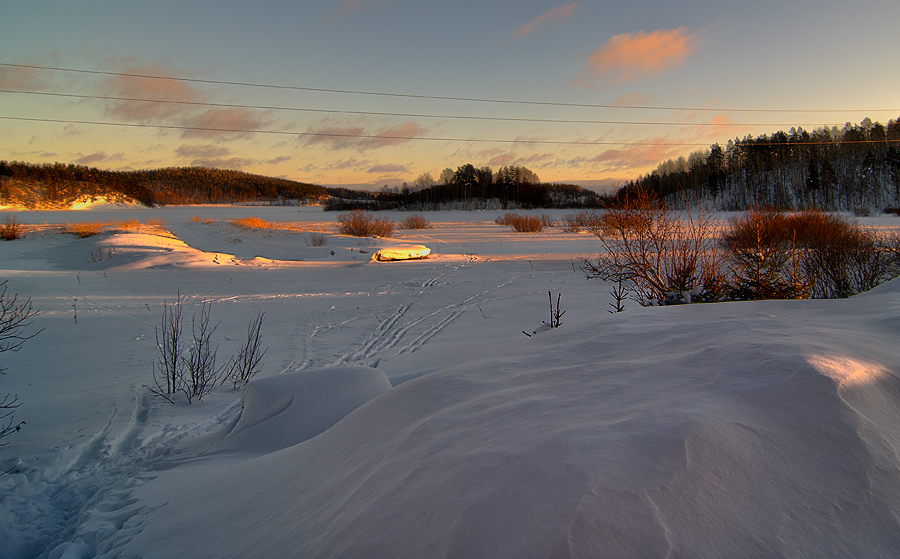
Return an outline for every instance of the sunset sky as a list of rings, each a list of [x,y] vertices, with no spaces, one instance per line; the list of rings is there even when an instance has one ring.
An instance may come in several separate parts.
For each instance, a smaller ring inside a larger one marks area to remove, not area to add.
[[[61,162],[124,170],[196,165],[235,169],[327,185],[378,188],[469,163],[479,166],[525,165],[545,181],[597,186],[632,179],[655,168],[658,163],[740,137],[803,127],[839,126],[867,118],[884,123],[900,116],[900,74],[898,70],[900,3],[895,0],[824,1],[818,0],[572,2],[489,0],[434,3],[403,0],[269,1],[153,1],[3,2],[0,29],[0,158],[34,163]]]

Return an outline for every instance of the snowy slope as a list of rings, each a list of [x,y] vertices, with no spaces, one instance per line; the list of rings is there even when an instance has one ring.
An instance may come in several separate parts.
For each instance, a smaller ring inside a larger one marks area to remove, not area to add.
[[[188,548],[194,557],[892,557],[900,547],[900,422],[900,359],[898,355],[898,285],[850,301],[763,303],[693,307],[632,313],[616,323],[592,320],[508,345],[496,356],[415,379],[366,404],[320,437],[212,475],[204,468],[171,474],[136,491],[139,498],[161,506],[141,521],[142,530],[125,549],[147,557],[175,557]]]
[[[440,249],[427,260],[387,263],[344,257],[334,261],[285,259],[290,252],[316,250],[287,235],[244,234],[236,244],[225,227],[206,227],[156,211],[180,237],[117,233],[83,240],[42,233],[0,246],[0,273],[17,293],[33,296],[42,333],[17,353],[1,355],[9,374],[0,379],[0,391],[20,394],[26,429],[0,450],[0,508],[0,548],[10,557],[702,557],[895,557],[900,539],[900,283],[895,281],[848,300],[737,303],[644,309],[631,304],[623,314],[607,314],[608,287],[582,279],[569,258],[591,244],[589,237],[551,231],[530,240],[464,214],[398,240]],[[153,328],[178,289],[189,309],[211,301],[221,354],[231,355],[250,317],[265,311],[264,341],[269,348],[261,377],[242,393],[223,388],[196,404],[165,404],[146,393],[155,351]],[[562,293],[563,325],[526,338],[547,316],[547,292]],[[116,257],[92,263],[87,255],[112,243]]]

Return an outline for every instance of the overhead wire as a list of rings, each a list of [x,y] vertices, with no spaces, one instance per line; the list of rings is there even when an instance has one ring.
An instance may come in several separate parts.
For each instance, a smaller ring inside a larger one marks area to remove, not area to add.
[[[577,119],[552,119],[546,118],[510,117],[439,114],[415,113],[402,113],[333,109],[325,109],[268,105],[255,105],[167,99],[153,99],[90,94],[80,94],[25,90],[0,89],[0,93],[17,94],[65,98],[127,102],[138,102],[221,108],[231,108],[257,110],[305,112],[328,114],[339,114],[363,116],[378,116],[412,118],[451,119],[508,122],[523,122],[549,124],[584,124],[607,125],[663,126],[785,126],[785,123],[755,123],[707,122],[633,121]],[[844,123],[820,123],[794,122],[793,126],[835,126]]]
[[[804,108],[782,109],[657,106],[558,102],[450,96],[445,96],[387,92],[327,88],[207,79],[96,70],[91,70],[39,65],[17,64],[0,62],[0,66],[27,69],[32,69],[109,76],[167,80],[190,83],[196,83],[287,90],[404,98],[411,99],[437,100],[505,104],[565,107],[646,110],[735,112],[772,113],[814,113],[887,112],[900,110],[896,108],[882,109],[818,109]]]
[[[532,139],[508,139],[462,138],[396,135],[386,134],[365,134],[330,132],[303,132],[280,130],[229,128],[205,127],[196,126],[95,121],[30,117],[19,117],[0,115],[0,120],[106,126],[136,128],[151,128],[189,131],[246,134],[260,134],[283,135],[302,137],[324,137],[388,141],[430,141],[449,142],[527,144],[552,145],[617,146],[644,146],[648,147],[665,146],[710,146],[709,142],[658,142],[592,141],[567,141]],[[768,142],[764,145],[771,146],[827,145],[835,142],[811,141],[792,141],[778,143]],[[841,141],[842,144],[898,143],[900,140],[887,139],[883,140],[865,140]]]
[[[106,95],[94,95],[42,91],[2,89],[1,93],[126,102],[164,103],[188,106],[258,110],[310,112],[316,113],[414,118],[459,119],[484,121],[576,124],[667,126],[695,127],[700,126],[785,126],[781,124],[759,123],[707,122],[700,123],[621,120],[562,119],[386,112],[222,103],[171,99],[152,99]],[[324,137],[388,141],[421,141],[600,146],[707,146],[709,142],[613,141],[466,138],[327,132],[224,128],[166,124],[133,123],[0,115],[2,120],[88,125],[167,129],[187,131],[246,134],[273,134],[303,137]],[[263,88],[408,98],[566,107],[690,111],[802,113],[852,112],[840,109],[761,109],[646,106],[569,103],[423,95],[355,90],[345,90],[167,76],[8,63],[0,62],[0,67],[44,70],[96,75]],[[790,142],[790,145],[812,145],[825,142]],[[855,143],[875,143],[876,141],[863,140]],[[868,112],[888,111],[892,109],[877,109]],[[816,124],[827,127],[835,124]]]

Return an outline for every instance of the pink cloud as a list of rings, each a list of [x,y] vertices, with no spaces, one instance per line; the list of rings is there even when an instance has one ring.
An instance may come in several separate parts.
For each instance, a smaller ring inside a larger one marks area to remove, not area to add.
[[[578,6],[578,2],[572,2],[567,4],[556,6],[521,27],[513,38],[518,39],[533,33],[538,27],[547,22],[553,20],[560,22],[571,17]]]
[[[497,166],[501,167],[510,165],[512,163],[516,160],[516,154],[512,152],[507,152],[505,153],[498,154],[489,160],[488,164],[493,167],[493,166]]]
[[[641,77],[656,75],[664,71],[681,67],[687,58],[698,51],[702,42],[701,35],[690,33],[685,26],[677,29],[662,29],[650,32],[627,33],[614,36],[597,50],[590,55],[578,81],[585,83],[594,78],[603,80],[610,79],[616,82],[627,82]]]
[[[630,94],[618,98],[612,104],[617,107],[626,107],[645,106],[649,103],[651,99],[648,95],[641,92]]]

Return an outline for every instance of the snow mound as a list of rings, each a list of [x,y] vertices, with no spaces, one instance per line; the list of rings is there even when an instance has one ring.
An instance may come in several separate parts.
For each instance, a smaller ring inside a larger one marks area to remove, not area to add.
[[[356,408],[391,388],[391,383],[383,372],[367,367],[343,367],[314,369],[284,374],[255,381],[249,385],[242,395],[243,408],[235,427],[217,447],[221,449],[236,449],[255,452],[272,452],[310,439],[327,430]]]
[[[183,472],[156,500],[166,503],[147,521],[129,548],[148,557],[176,557],[190,549],[194,557],[490,557],[494,558],[607,557],[618,559],[664,557],[893,557],[900,546],[900,379],[900,359],[896,355],[896,291],[883,291],[880,296],[835,302],[780,302],[710,305],[635,312],[614,322],[583,321],[512,344],[494,357],[409,380],[361,408],[314,439],[214,474]],[[828,319],[840,311],[841,327]]]

